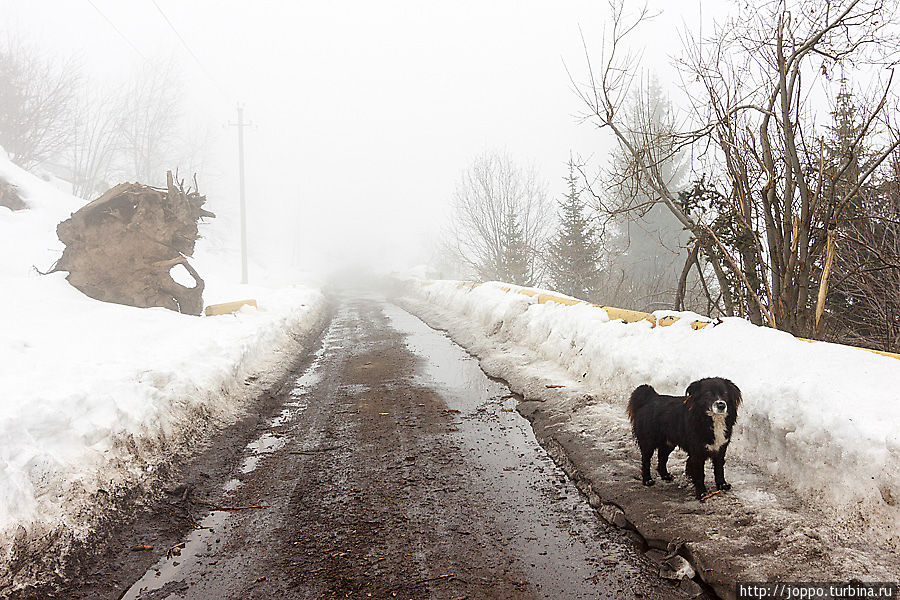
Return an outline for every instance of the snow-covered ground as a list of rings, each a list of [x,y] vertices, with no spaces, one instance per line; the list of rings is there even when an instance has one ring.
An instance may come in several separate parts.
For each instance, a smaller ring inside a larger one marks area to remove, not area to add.
[[[465,320],[471,328],[462,343],[482,358],[491,374],[513,378],[512,370],[535,375],[534,381],[544,381],[555,372],[590,392],[596,403],[579,410],[594,411],[596,428],[616,428],[624,439],[630,432],[624,409],[630,392],[639,384],[650,383],[661,393],[682,394],[691,380],[711,376],[729,377],[742,389],[744,400],[728,458],[753,466],[789,487],[836,522],[865,531],[896,550],[900,544],[900,406],[896,382],[900,381],[900,360],[852,348],[800,341],[787,334],[734,318],[698,331],[691,330],[689,317],[669,327],[652,327],[649,321],[629,324],[610,320],[605,310],[588,305],[538,304],[535,298],[499,289],[502,284],[488,283],[470,289],[451,281],[410,283],[410,294],[418,300]],[[554,391],[537,384],[531,395],[537,398]]]
[[[38,274],[51,268],[63,248],[56,236],[56,225],[85,203],[14,166],[0,150],[0,177],[17,186],[30,209],[14,212],[0,206],[0,544],[0,589],[5,584],[3,562],[31,540],[53,538],[62,529],[75,540],[91,526],[89,505],[151,481],[172,455],[242,414],[244,379],[272,360],[274,353],[317,325],[325,311],[324,295],[313,285],[274,288],[230,284],[221,276],[223,254],[198,242],[198,259],[192,262],[207,282],[206,303],[249,298],[257,298],[259,309],[246,308],[235,315],[193,318],[164,309],[142,309],[95,301],[67,284],[64,273]]]

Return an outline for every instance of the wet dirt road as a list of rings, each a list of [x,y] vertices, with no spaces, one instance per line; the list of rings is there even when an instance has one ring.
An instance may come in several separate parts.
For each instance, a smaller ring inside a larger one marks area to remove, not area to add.
[[[225,507],[260,507],[210,511],[184,539],[185,546],[154,565],[120,597],[129,600],[193,599],[398,598],[482,599],[681,598],[626,536],[603,524],[535,441],[528,423],[515,412],[516,400],[504,385],[487,379],[474,360],[446,337],[397,307],[368,297],[343,301],[313,362],[295,381],[284,405],[265,422],[245,452],[235,477],[195,500]]]

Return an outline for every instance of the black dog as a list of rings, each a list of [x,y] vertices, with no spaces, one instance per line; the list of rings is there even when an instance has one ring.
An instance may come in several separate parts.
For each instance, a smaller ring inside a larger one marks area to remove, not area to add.
[[[703,477],[706,458],[712,458],[716,487],[719,491],[731,489],[724,476],[725,456],[742,398],[739,388],[727,378],[707,378],[691,383],[686,390],[686,396],[659,395],[650,385],[640,385],[631,395],[627,411],[632,424],[633,433],[641,451],[643,485],[654,485],[650,470],[651,456],[658,450],[658,473],[663,480],[672,481],[666,465],[669,454],[677,446],[687,452],[686,474],[691,478],[698,499],[708,494]]]

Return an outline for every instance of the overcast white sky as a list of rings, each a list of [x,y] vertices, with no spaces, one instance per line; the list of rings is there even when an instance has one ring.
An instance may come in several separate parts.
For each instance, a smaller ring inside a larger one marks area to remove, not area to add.
[[[264,2],[156,0],[204,66],[200,67],[171,30],[151,0],[93,0],[93,4],[138,48],[134,50],[87,0],[0,0],[0,24],[61,55],[80,54],[88,72],[112,85],[143,60],[176,56],[188,79],[187,94],[199,121],[207,120],[215,133],[215,167],[200,180],[224,226],[237,211],[236,133],[225,125],[234,119],[238,100],[257,127],[247,131],[246,146],[251,255],[272,266],[363,261],[401,267],[424,261],[445,220],[455,181],[476,155],[486,150],[508,151],[519,163],[533,164],[559,197],[569,151],[602,160],[609,149],[607,138],[574,118],[581,108],[570,87],[563,61],[576,73],[584,73],[579,26],[596,54],[607,15],[607,3],[594,1],[316,2]],[[680,46],[677,28],[698,23],[699,1],[656,2],[650,6],[665,12],[642,33],[647,62],[659,69]]]

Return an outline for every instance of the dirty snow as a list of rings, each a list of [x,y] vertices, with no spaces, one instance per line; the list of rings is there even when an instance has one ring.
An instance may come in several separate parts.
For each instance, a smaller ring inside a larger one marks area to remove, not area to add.
[[[174,452],[189,450],[205,433],[234,419],[242,411],[243,380],[273,358],[274,352],[322,318],[325,298],[317,287],[298,285],[278,289],[230,284],[216,274],[222,272],[222,254],[205,251],[200,240],[195,266],[207,282],[206,303],[256,297],[260,309],[245,307],[238,314],[214,317],[187,317],[162,308],[142,309],[99,302],[83,295],[66,282],[64,272],[41,276],[37,270],[49,271],[63,249],[55,234],[56,225],[85,203],[16,167],[0,151],[0,176],[17,186],[29,209],[14,212],[0,206],[0,365],[0,589],[5,582],[2,564],[22,544],[62,529],[75,539],[87,531],[86,509],[103,497],[112,500],[123,490],[152,480]]]
[[[730,377],[743,390],[744,400],[728,458],[769,474],[773,486],[787,486],[836,523],[865,531],[896,549],[900,536],[900,410],[896,382],[900,379],[900,360],[842,346],[804,342],[784,333],[733,318],[695,332],[687,318],[668,327],[653,328],[649,322],[627,324],[610,320],[605,310],[585,304],[570,307],[554,303],[539,304],[529,296],[502,291],[498,282],[467,289],[452,281],[410,283],[410,294],[421,303],[434,307],[469,323],[460,342],[481,357],[490,373],[522,380],[522,373],[530,374],[536,382],[553,382],[554,372],[564,381],[575,381],[597,401],[585,409],[593,414],[593,426],[598,430],[618,430],[623,437],[629,432],[624,408],[631,389],[646,382],[662,393],[681,394],[692,380],[710,376]],[[748,503],[762,504],[768,496],[764,490],[743,490]],[[538,398],[554,391],[536,383],[526,394]]]

